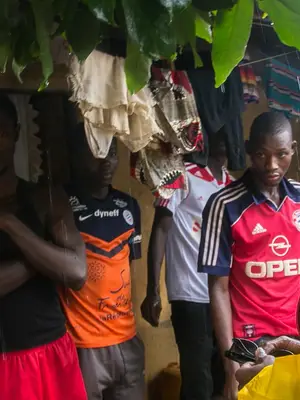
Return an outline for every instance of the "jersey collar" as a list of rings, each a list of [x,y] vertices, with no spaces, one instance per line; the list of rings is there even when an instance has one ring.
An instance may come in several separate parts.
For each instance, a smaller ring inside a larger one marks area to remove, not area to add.
[[[226,185],[230,182],[230,178],[228,173],[225,167],[222,167],[222,181],[217,181],[213,174],[208,166],[204,167],[201,167],[196,164],[190,163],[185,163],[186,170],[194,176],[203,180],[207,182],[215,183],[217,187],[218,186]]]
[[[244,182],[246,186],[251,192],[254,202],[258,205],[268,201],[268,200],[264,194],[260,192],[260,191],[256,186],[253,179],[252,178],[252,174],[250,169],[248,169],[245,173],[242,179]],[[281,182],[279,188],[283,199],[284,198],[287,197],[286,196],[295,201],[300,201],[300,195],[298,190],[284,177]]]

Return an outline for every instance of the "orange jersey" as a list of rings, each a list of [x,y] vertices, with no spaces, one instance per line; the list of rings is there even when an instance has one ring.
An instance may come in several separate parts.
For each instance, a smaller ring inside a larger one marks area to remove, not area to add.
[[[132,310],[131,293],[130,260],[140,258],[141,253],[140,246],[141,239],[140,226],[140,212],[136,200],[127,195],[111,188],[109,196],[103,201],[92,198],[79,197],[78,195],[69,197],[77,225],[85,242],[88,268],[88,278],[83,288],[79,292],[68,289],[61,289],[61,300],[66,315],[68,330],[72,335],[77,347],[88,348],[104,347],[121,343],[134,337],[136,333],[134,315]]]

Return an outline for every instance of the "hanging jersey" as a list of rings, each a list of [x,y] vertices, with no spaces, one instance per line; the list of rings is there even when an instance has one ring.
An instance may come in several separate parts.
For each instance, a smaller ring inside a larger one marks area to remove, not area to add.
[[[80,291],[62,290],[62,302],[67,319],[67,326],[75,341],[76,347],[89,348],[99,348],[118,344],[128,340],[135,336],[136,332],[135,322],[132,308],[131,295],[130,260],[141,258],[141,238],[140,211],[137,201],[125,193],[112,189],[106,199],[102,201],[82,195],[75,189],[69,188],[68,193],[76,224],[85,242],[88,268],[88,277],[84,286]]]
[[[279,208],[254,188],[250,170],[241,179],[233,183],[219,193],[211,197],[204,211],[203,228],[203,237],[201,243],[199,257],[199,271],[214,275],[229,276],[229,287],[231,300],[234,337],[241,338],[255,339],[264,336],[299,335],[297,319],[300,289],[300,184],[284,179],[281,183],[280,188],[283,200]]]
[[[158,207],[164,207],[170,210],[173,215],[173,221],[172,226],[168,233],[165,255],[166,261],[166,283],[169,301],[179,300],[203,303],[208,303],[209,299],[207,281],[207,275],[197,273],[197,264],[201,232],[202,218],[202,213],[209,196],[221,189],[233,180],[224,168],[222,181],[218,182],[214,177],[208,167],[201,168],[195,164],[189,163],[185,163],[188,182],[188,190],[177,189],[170,200],[158,199],[155,204]]]

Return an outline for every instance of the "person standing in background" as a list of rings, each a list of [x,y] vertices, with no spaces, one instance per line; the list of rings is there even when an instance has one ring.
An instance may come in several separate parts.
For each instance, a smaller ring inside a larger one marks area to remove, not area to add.
[[[74,338],[89,400],[143,400],[145,392],[144,373],[144,345],[137,335],[131,299],[131,263],[141,257],[141,222],[140,211],[137,201],[130,196],[113,188],[111,184],[118,163],[116,138],[114,138],[106,159],[97,159],[93,157],[86,138],[83,124],[79,124],[70,139],[70,149],[72,176],[72,183],[67,189],[76,224],[85,242],[88,267],[88,276],[85,286],[78,292],[66,289],[61,290],[62,303],[67,319],[68,330]]]
[[[0,100],[0,397],[4,400],[87,400],[76,349],[70,335],[66,332],[65,319],[60,306],[59,297],[56,287],[58,283],[75,291],[83,286],[86,276],[86,265],[84,244],[75,226],[73,217],[66,194],[59,188],[33,188],[26,182],[22,181],[16,176],[14,168],[14,154],[19,132],[18,117],[15,107],[8,97],[1,95]]]
[[[241,178],[210,198],[204,210],[198,268],[200,275],[204,272],[209,274],[209,288],[214,328],[223,358],[226,378],[224,392],[225,399],[233,400],[237,398],[237,385],[235,374],[239,367],[237,363],[225,358],[225,351],[230,349],[233,337],[255,341],[259,346],[261,342],[281,335],[298,336],[298,310],[300,278],[299,272],[300,254],[300,183],[284,178],[290,166],[296,145],[292,138],[292,131],[290,123],[282,113],[266,112],[257,117],[252,125],[249,140],[246,144],[247,151],[251,159],[251,166]]]
[[[160,286],[160,275],[162,263],[165,255],[166,263],[166,282],[168,299],[171,304],[173,326],[180,357],[180,368],[182,381],[181,392],[181,400],[210,400],[212,392],[211,363],[212,351],[212,338],[207,281],[207,274],[197,274],[197,263],[202,221],[202,212],[209,196],[224,187],[232,180],[224,166],[227,160],[224,136],[220,132],[212,137],[209,145],[210,153],[208,166],[204,168],[192,163],[185,163],[188,180],[188,190],[176,190],[170,200],[158,199],[155,204],[155,215],[148,250],[148,280],[146,297],[141,307],[143,318],[153,326],[158,326],[161,309]]]

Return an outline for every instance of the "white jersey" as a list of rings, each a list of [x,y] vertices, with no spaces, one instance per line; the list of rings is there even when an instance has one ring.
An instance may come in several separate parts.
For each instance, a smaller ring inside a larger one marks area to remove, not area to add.
[[[222,182],[218,182],[214,177],[208,167],[201,168],[195,164],[187,163],[185,165],[187,173],[188,185],[188,190],[179,189],[175,191],[173,196],[169,200],[159,199],[155,202],[155,207],[164,207],[170,210],[173,214],[173,222],[168,234],[165,254],[166,264],[166,283],[169,302],[170,301],[180,300],[201,303],[209,303],[209,299],[207,279],[207,274],[197,272],[197,266],[200,242],[202,215],[206,203],[212,194],[221,189],[232,181],[232,179],[224,167]]]

